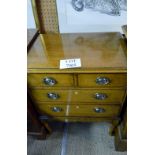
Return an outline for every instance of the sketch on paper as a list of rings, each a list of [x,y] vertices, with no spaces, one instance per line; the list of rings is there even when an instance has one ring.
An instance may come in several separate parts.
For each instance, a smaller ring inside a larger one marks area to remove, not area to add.
[[[79,12],[83,11],[85,9],[90,9],[94,11],[98,11],[98,12],[113,16],[120,16],[121,14],[122,9],[123,11],[127,11],[127,0],[71,0],[71,4],[74,9],[75,10]]]
[[[127,24],[127,0],[56,0],[57,2],[58,17],[59,23],[59,28],[61,33],[65,33],[90,32],[122,32],[121,26]]]

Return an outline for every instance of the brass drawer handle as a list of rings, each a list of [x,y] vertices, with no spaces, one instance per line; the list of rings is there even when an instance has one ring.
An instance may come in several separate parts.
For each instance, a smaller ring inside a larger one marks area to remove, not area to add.
[[[110,79],[105,77],[97,77],[96,79],[96,83],[100,85],[106,85],[110,83]]]
[[[62,108],[58,107],[54,107],[50,109],[54,112],[61,112],[62,110]]]
[[[98,113],[102,113],[105,112],[105,109],[101,108],[96,107],[98,108],[94,108],[94,112]]]
[[[57,82],[55,79],[47,77],[46,76],[43,80],[44,84],[51,86],[55,85]]]
[[[57,94],[55,93],[49,93],[47,94],[48,98],[55,100],[61,97]]]
[[[107,97],[107,95],[102,93],[96,93],[95,96],[96,99],[99,100],[105,100]]]

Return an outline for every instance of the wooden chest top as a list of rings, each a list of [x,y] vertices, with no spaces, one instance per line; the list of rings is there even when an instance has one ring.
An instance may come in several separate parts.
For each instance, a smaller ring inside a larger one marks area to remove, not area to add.
[[[61,72],[69,73],[82,72],[119,72],[126,73],[127,64],[126,63],[126,46],[121,34],[119,33],[80,33],[76,34],[40,34],[30,49],[28,55],[28,73],[35,73],[44,72],[48,73]],[[73,58],[80,58],[81,60],[82,67],[78,69],[70,69],[60,70],[59,67],[60,60],[65,59],[70,59]]]

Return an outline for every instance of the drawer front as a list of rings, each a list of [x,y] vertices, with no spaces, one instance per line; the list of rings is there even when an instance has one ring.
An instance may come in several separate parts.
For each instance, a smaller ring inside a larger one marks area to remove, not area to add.
[[[38,108],[41,113],[47,114],[51,116],[84,116],[95,117],[114,117],[119,115],[120,107],[121,106],[111,105],[79,105],[67,105],[69,106],[61,105],[52,105],[48,104],[50,105],[38,105]]]
[[[117,103],[121,103],[123,100],[125,93],[125,91],[123,90],[112,90],[114,89],[110,90],[105,90],[101,89],[93,90],[87,89],[89,90],[73,90],[72,92],[71,101],[74,102],[93,102],[98,103],[96,102],[105,103],[112,102]]]
[[[37,108],[39,111],[40,112],[43,114],[46,114],[52,116],[66,116],[66,105],[37,105]]]
[[[29,87],[60,87],[64,86],[66,87],[73,86],[74,84],[74,82],[72,74],[28,74],[28,83]]]
[[[39,101],[45,101],[56,102],[58,101],[65,102],[69,100],[70,100],[70,99],[72,92],[73,91],[67,90],[59,90],[51,89],[45,90],[37,89],[35,90],[29,90],[31,91],[31,95],[34,100]]]
[[[57,90],[53,89],[45,90],[40,90],[36,89],[38,90],[31,90],[31,94],[34,100],[41,101],[59,102],[60,101],[68,103],[75,102],[85,102],[106,103],[110,102],[117,103],[121,103],[123,100],[125,94],[125,90],[119,90],[121,89],[116,90],[112,89],[113,90],[105,90],[101,89],[93,90],[88,89],[86,90]]]
[[[78,85],[81,87],[104,87],[102,88],[107,87],[126,87],[126,81],[127,83],[126,74],[78,74]]]

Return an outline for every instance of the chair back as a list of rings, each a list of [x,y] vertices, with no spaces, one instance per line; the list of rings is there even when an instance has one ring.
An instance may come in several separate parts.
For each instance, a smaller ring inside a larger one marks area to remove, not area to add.
[[[57,13],[56,0],[31,0],[32,4],[32,7],[35,21],[37,29],[41,32],[39,33],[59,33],[58,22],[58,17]]]

